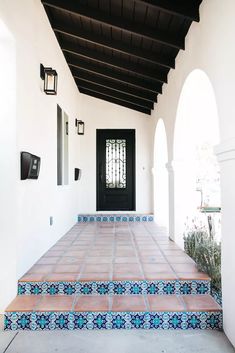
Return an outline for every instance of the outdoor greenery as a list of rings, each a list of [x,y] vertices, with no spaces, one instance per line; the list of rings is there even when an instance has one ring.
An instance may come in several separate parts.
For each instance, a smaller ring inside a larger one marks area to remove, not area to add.
[[[221,243],[217,243],[214,237],[213,231],[209,223],[209,232],[205,229],[193,229],[186,232],[188,233],[184,235],[184,243],[185,251],[195,262],[199,270],[204,272],[208,274],[212,281],[212,286],[217,290],[221,290]]]

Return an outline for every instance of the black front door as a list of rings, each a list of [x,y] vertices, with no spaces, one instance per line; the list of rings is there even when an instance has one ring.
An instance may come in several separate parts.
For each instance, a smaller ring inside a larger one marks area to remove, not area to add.
[[[97,130],[97,211],[105,210],[107,211],[128,210],[135,210],[135,130]]]

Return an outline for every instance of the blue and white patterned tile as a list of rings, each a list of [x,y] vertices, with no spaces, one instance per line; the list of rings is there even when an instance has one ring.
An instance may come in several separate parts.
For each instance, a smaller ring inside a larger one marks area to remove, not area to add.
[[[72,295],[76,294],[83,295],[133,295],[141,294],[139,295],[150,294],[169,295],[174,294],[178,295],[197,294],[210,294],[210,281],[204,280],[189,280],[185,281],[173,280],[155,280],[151,281],[109,281],[75,282],[18,282],[18,295]]]
[[[30,313],[26,312],[10,312],[5,314],[5,330],[53,330],[57,329],[64,330],[70,330],[83,329],[87,330],[122,329],[158,329],[165,330],[172,329],[176,330],[197,329],[213,329],[222,330],[222,312],[34,312]]]
[[[152,215],[139,215],[129,214],[131,215],[126,214],[106,215],[98,214],[96,215],[78,215],[77,219],[78,223],[97,222],[154,222],[154,216]]]

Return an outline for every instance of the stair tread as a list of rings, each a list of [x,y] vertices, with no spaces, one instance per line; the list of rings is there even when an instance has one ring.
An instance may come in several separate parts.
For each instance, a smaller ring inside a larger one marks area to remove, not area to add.
[[[52,312],[56,311],[77,312],[178,312],[202,312],[221,311],[222,309],[210,295],[135,295],[113,296],[105,295],[99,296],[85,295],[87,296],[69,295],[59,295],[55,296],[51,295],[36,296],[32,295],[22,295],[15,298],[11,304],[7,307],[6,312],[42,312],[47,311]]]

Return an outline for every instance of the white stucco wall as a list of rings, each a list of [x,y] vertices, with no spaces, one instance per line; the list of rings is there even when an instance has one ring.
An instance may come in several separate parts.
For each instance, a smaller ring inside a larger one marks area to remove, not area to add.
[[[82,178],[80,184],[80,195],[82,203],[79,209],[80,213],[96,213],[96,129],[136,129],[136,209],[135,213],[150,213],[153,211],[152,206],[152,175],[151,170],[152,166],[151,145],[151,139],[149,139],[150,132],[152,127],[151,118],[148,116],[126,108],[81,94],[80,117],[85,121],[85,136],[78,136],[81,141],[81,147],[80,164],[82,171]]]
[[[1,93],[1,107],[4,100],[6,108],[1,109],[1,147],[0,161],[1,173],[0,223],[0,243],[1,255],[0,278],[0,313],[6,306],[16,293],[17,279],[51,246],[76,222],[79,205],[78,189],[79,185],[73,181],[73,168],[78,165],[79,140],[74,128],[74,120],[79,114],[79,94],[68,67],[51,28],[43,7],[39,0],[6,1],[0,0],[0,18],[5,24],[11,34],[15,55],[15,64],[13,64],[13,74],[15,69],[16,77],[12,80],[12,72],[7,75],[7,80],[4,85],[1,74],[1,83],[3,90],[8,87],[5,95],[9,97],[10,90],[16,98],[16,103],[12,97],[10,102]],[[69,127],[69,150],[70,178],[69,186],[57,187],[57,145],[56,141],[57,127],[57,103],[68,115],[70,120]],[[20,151],[28,151],[41,157],[41,168],[39,180],[20,181]],[[59,74],[58,96],[47,96],[42,90],[42,82],[40,78],[40,63],[55,68]],[[0,67],[7,71],[9,58],[6,58],[5,63]],[[49,226],[49,216],[54,216],[54,225]],[[3,41],[0,34],[1,51],[3,47]]]
[[[176,64],[176,69],[171,71],[168,78],[168,84],[164,86],[163,93],[158,102],[157,108],[152,115],[153,130],[155,130],[158,119],[163,118],[166,127],[168,142],[169,161],[168,165],[169,175],[170,197],[170,236],[174,238],[175,225],[177,221],[174,210],[175,201],[174,178],[174,151],[173,149],[175,122],[179,100],[185,80],[192,71],[196,69],[201,69],[208,75],[213,87],[216,99],[218,111],[220,127],[221,149],[224,151],[234,151],[235,123],[234,115],[235,111],[234,98],[234,92],[235,72],[234,68],[235,56],[235,47],[231,44],[234,42],[235,26],[234,16],[235,12],[235,2],[232,0],[204,0],[200,8],[200,23],[193,23],[186,38],[186,47],[185,51],[181,51],[177,57]],[[233,232],[234,227],[232,214],[235,215],[235,199],[233,195],[235,175],[235,166],[234,153],[227,152],[222,154],[230,157],[225,157],[221,163],[221,169],[222,179],[221,184],[223,217],[222,222],[222,250],[223,254],[222,259],[223,292],[224,308],[224,329],[230,340],[235,346],[235,326],[234,322],[235,312],[235,303],[233,299],[235,288],[235,277],[230,275],[235,272],[235,258],[231,252],[235,250],[235,238]]]

